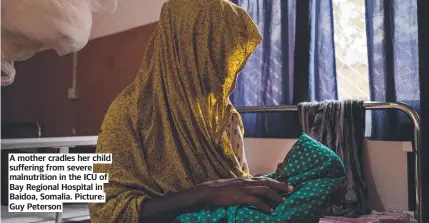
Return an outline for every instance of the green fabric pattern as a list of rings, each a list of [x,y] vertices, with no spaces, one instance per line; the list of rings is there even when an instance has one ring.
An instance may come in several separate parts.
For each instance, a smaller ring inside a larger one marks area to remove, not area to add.
[[[282,173],[273,173],[265,176],[282,181],[294,186],[295,190],[288,195],[287,199],[276,208],[272,214],[266,214],[261,212],[250,206],[233,206],[222,208],[209,208],[193,213],[187,213],[182,215],[177,218],[178,221],[184,223],[218,223],[222,222],[235,223],[265,223],[284,222],[288,223],[297,222],[301,223],[312,222],[319,222],[319,218],[328,214],[327,211],[330,204],[330,195],[336,189],[338,184],[344,182],[346,174],[344,166],[340,158],[330,149],[303,133],[291,150],[289,156],[286,160],[286,165]]]

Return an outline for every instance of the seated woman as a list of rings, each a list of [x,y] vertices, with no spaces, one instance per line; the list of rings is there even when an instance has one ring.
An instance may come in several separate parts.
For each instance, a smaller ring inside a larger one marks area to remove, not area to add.
[[[113,153],[113,163],[109,165],[96,165],[96,172],[109,172],[109,183],[105,185],[106,203],[90,204],[90,212],[92,222],[239,222],[311,222],[326,214],[329,204],[328,196],[345,175],[342,163],[332,151],[305,135],[301,137],[274,174],[257,178],[249,175],[243,147],[243,129],[240,116],[227,99],[233,90],[237,75],[261,39],[258,29],[245,11],[239,7],[225,0],[170,0],[163,6],[160,19],[150,41],[140,70],[134,82],[123,91],[110,106],[100,130],[97,153]]]

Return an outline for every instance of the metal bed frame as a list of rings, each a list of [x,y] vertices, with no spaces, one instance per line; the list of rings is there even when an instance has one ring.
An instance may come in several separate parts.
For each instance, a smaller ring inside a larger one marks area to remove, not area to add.
[[[414,136],[412,144],[413,150],[414,155],[415,153],[415,172],[416,194],[416,204],[415,217],[418,223],[423,223],[422,202],[421,185],[421,158],[420,154],[421,148],[420,140],[421,136],[421,127],[420,120],[419,116],[415,110],[409,106],[403,103],[379,102],[364,102],[363,107],[367,110],[384,110],[395,109],[400,110],[406,113],[413,122],[414,130]],[[288,105],[286,106],[265,106],[249,107],[237,108],[238,113],[257,113],[280,112],[298,112],[298,106],[294,105]]]
[[[415,155],[416,162],[415,171],[416,193],[416,207],[415,216],[417,219],[418,223],[423,223],[422,214],[422,208],[421,203],[422,199],[421,190],[421,160],[420,153],[421,149],[420,140],[421,135],[420,126],[420,119],[416,111],[406,104],[400,103],[365,102],[363,105],[366,110],[379,110],[396,109],[405,112],[412,120],[414,127],[413,152]],[[68,153],[70,148],[78,146],[94,146],[97,142],[97,136],[86,136],[82,137],[68,137],[46,138],[18,139],[1,139],[1,150],[12,149],[37,148],[58,148],[60,153]],[[257,113],[280,112],[296,112],[299,108],[294,105],[289,106],[270,106],[254,107],[236,108],[241,113]],[[56,213],[55,223],[59,223],[62,222],[62,213]]]

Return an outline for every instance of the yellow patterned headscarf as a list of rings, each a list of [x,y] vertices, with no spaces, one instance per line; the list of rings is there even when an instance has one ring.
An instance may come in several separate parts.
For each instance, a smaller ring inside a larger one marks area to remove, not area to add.
[[[96,172],[109,172],[109,183],[105,185],[106,204],[90,204],[91,218],[93,222],[138,222],[142,203],[147,198],[162,196],[169,192],[174,191],[214,179],[240,177],[247,175],[232,150],[225,130],[235,110],[227,98],[233,90],[237,74],[260,41],[261,37],[255,25],[247,13],[241,8],[225,0],[170,0],[163,5],[160,19],[150,41],[140,70],[134,82],[117,97],[110,107],[101,128],[97,149],[97,153],[113,153],[113,164],[95,166]]]

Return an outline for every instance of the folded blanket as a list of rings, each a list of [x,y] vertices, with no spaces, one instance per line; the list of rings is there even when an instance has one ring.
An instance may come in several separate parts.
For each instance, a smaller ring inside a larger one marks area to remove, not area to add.
[[[344,101],[305,102],[298,105],[298,111],[303,131],[315,139],[333,150],[343,161],[346,169],[347,177],[347,181],[344,187],[344,194],[340,197],[335,197],[336,204],[331,207],[331,215],[353,217],[368,213],[367,202],[367,190],[363,175],[362,162],[362,154],[365,126],[365,112],[362,101],[348,100]]]
[[[211,223],[226,222],[230,223],[259,222],[269,223],[274,222],[297,222],[301,223],[310,222],[318,222],[321,217],[328,214],[326,207],[331,205],[329,203],[329,198],[332,192],[337,188],[338,184],[345,180],[345,169],[341,160],[333,151],[305,134],[303,134],[298,140],[279,167],[276,172],[266,176],[272,178],[282,181],[294,186],[295,190],[288,195],[287,199],[276,208],[272,214],[267,214],[260,212],[253,207],[247,206],[234,206],[222,208],[207,208],[198,212],[194,213],[183,214],[177,218],[177,222],[190,223],[200,222]]]
[[[320,219],[319,223],[417,223],[416,219],[413,218],[410,214],[402,212],[373,212],[372,214],[359,217],[359,218],[336,217],[325,217]]]

